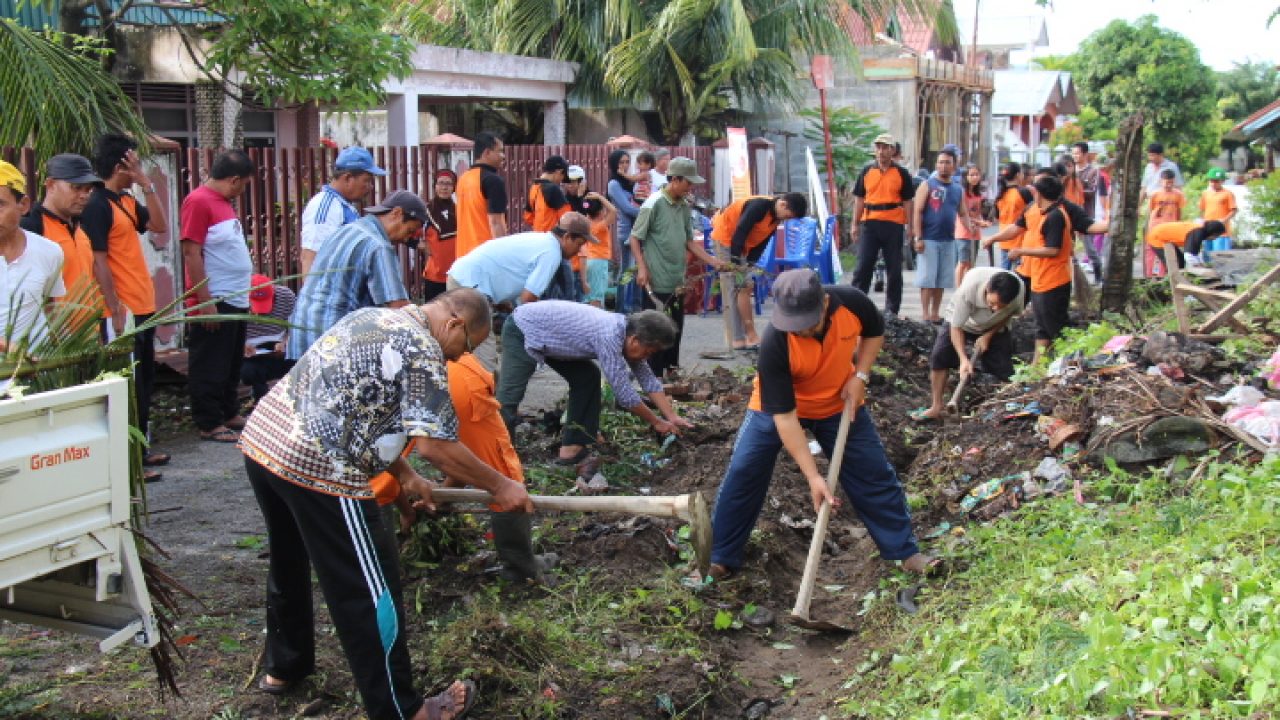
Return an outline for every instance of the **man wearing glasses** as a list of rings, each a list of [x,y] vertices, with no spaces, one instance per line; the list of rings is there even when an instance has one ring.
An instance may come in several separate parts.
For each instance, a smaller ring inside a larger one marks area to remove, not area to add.
[[[533,511],[525,486],[485,464],[459,441],[458,420],[450,392],[446,361],[459,359],[474,342],[484,342],[492,321],[487,300],[475,290],[462,289],[444,293],[429,304],[397,308],[363,308],[350,313],[312,344],[290,373],[271,389],[248,420],[240,441],[248,476],[266,523],[270,553],[267,599],[265,673],[258,686],[270,694],[288,693],[316,669],[311,580],[313,568],[369,717],[429,718],[471,706],[474,684],[456,681],[440,695],[425,699],[413,688],[414,672],[407,647],[397,551],[393,535],[377,505],[370,479],[385,471],[395,478],[399,491],[415,509],[433,511],[432,484],[420,476],[401,455],[408,444],[449,478],[489,491],[498,510],[517,513]]]

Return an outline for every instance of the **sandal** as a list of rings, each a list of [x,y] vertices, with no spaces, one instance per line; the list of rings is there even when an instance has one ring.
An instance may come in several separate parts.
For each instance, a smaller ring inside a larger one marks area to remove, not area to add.
[[[589,447],[585,446],[577,454],[569,458],[557,457],[553,462],[553,464],[561,466],[575,466],[587,458],[589,454]]]
[[[939,423],[943,421],[940,416],[936,417],[926,414],[930,408],[924,407],[914,409],[907,414],[911,420],[917,423],[925,424],[930,423]]]
[[[166,465],[170,462],[171,456],[167,453],[156,451],[152,451],[145,454],[142,462],[144,466],[151,467],[162,466]]]
[[[223,426],[229,429],[238,431],[243,429],[246,424],[246,419],[243,417],[238,415],[224,421]]]
[[[465,717],[476,701],[476,687],[473,681],[468,680],[454,681],[466,688],[466,698],[462,707],[458,707],[449,688],[438,694],[425,700],[424,707],[428,720],[444,720],[443,713],[451,712],[449,720],[459,720]]]
[[[258,684],[258,689],[267,694],[275,696],[280,696],[290,692],[296,687],[298,681],[278,680],[274,682],[269,681],[269,676],[264,673]]]
[[[233,430],[226,427],[220,427],[207,432],[200,432],[200,440],[223,443],[234,443],[239,441],[239,434]]]
[[[931,576],[941,569],[942,562],[940,558],[917,552],[917,553],[902,561],[901,566],[903,570],[924,577]]]
[[[161,481],[163,478],[163,473],[153,470],[144,469],[143,476],[144,483],[149,484]]]

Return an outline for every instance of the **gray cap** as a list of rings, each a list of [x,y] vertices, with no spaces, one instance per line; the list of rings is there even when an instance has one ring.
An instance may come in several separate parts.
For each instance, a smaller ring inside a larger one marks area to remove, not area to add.
[[[103,183],[102,179],[95,174],[90,161],[81,155],[73,154],[61,154],[51,157],[46,163],[46,175],[48,179],[62,180],[75,184]]]
[[[695,184],[701,184],[706,182],[705,178],[699,175],[697,165],[695,161],[686,157],[679,156],[671,159],[666,174],[670,177],[681,177],[686,179]]]
[[[776,305],[771,317],[771,323],[776,329],[786,332],[797,332],[806,330],[817,325],[822,317],[824,292],[818,273],[811,269],[803,268],[786,271],[780,274],[773,284],[771,289]]]
[[[428,211],[426,205],[418,195],[408,190],[398,190],[387,196],[380,204],[366,208],[365,213],[371,215],[380,215],[399,207],[406,218],[416,220],[425,223],[428,215]]]
[[[556,228],[564,234],[576,235],[593,242],[595,239],[591,231],[591,223],[583,214],[570,211],[561,217]]]

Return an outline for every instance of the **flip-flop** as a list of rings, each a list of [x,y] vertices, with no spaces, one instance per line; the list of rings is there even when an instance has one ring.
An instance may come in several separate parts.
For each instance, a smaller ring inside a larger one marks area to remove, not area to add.
[[[911,411],[908,415],[911,420],[917,423],[923,424],[932,423],[938,423],[942,422],[941,417],[933,417],[925,414],[929,409],[921,407]]]
[[[589,454],[589,448],[585,445],[582,450],[571,458],[565,458],[557,457],[553,462],[554,465],[561,466],[575,466],[587,458]]]
[[[290,692],[296,687],[297,681],[281,681],[274,683],[268,682],[267,675],[264,674],[258,684],[259,690],[267,694],[275,696],[280,696]]]
[[[143,460],[143,465],[149,467],[164,466],[170,462],[171,456],[167,453],[156,451],[150,451],[145,454]]]
[[[201,440],[206,441],[224,443],[234,443],[239,441],[239,434],[233,430],[225,427],[221,427],[211,431],[205,432],[200,432],[200,436]]]
[[[223,424],[223,426],[229,429],[238,431],[243,429],[247,422],[245,418],[241,416],[237,416],[226,420]]]
[[[163,473],[153,470],[143,470],[143,479],[145,483],[149,484],[161,481],[163,478]]]
[[[914,555],[902,561],[901,566],[904,571],[924,577],[931,576],[941,569],[942,562],[940,558],[918,552]]]
[[[442,714],[447,711],[453,712],[452,720],[459,720],[465,717],[476,701],[476,684],[470,680],[461,680],[461,684],[466,688],[466,698],[462,707],[458,708],[448,688],[440,693],[425,700],[424,707],[428,720],[442,720]]]

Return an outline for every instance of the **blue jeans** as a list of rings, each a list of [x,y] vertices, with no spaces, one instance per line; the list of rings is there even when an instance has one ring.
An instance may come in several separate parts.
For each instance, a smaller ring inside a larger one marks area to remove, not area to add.
[[[885,560],[904,560],[918,552],[904,490],[888,460],[872,419],[865,408],[860,408],[851,422],[838,481]],[[733,569],[742,567],[745,547],[765,501],[777,457],[783,446],[771,415],[749,409],[736,439],[730,464],[717,495],[713,515],[713,537],[712,562]],[[802,427],[811,430],[825,454],[830,458],[838,430],[840,414],[819,420],[800,419]],[[801,491],[808,494],[807,484]]]

